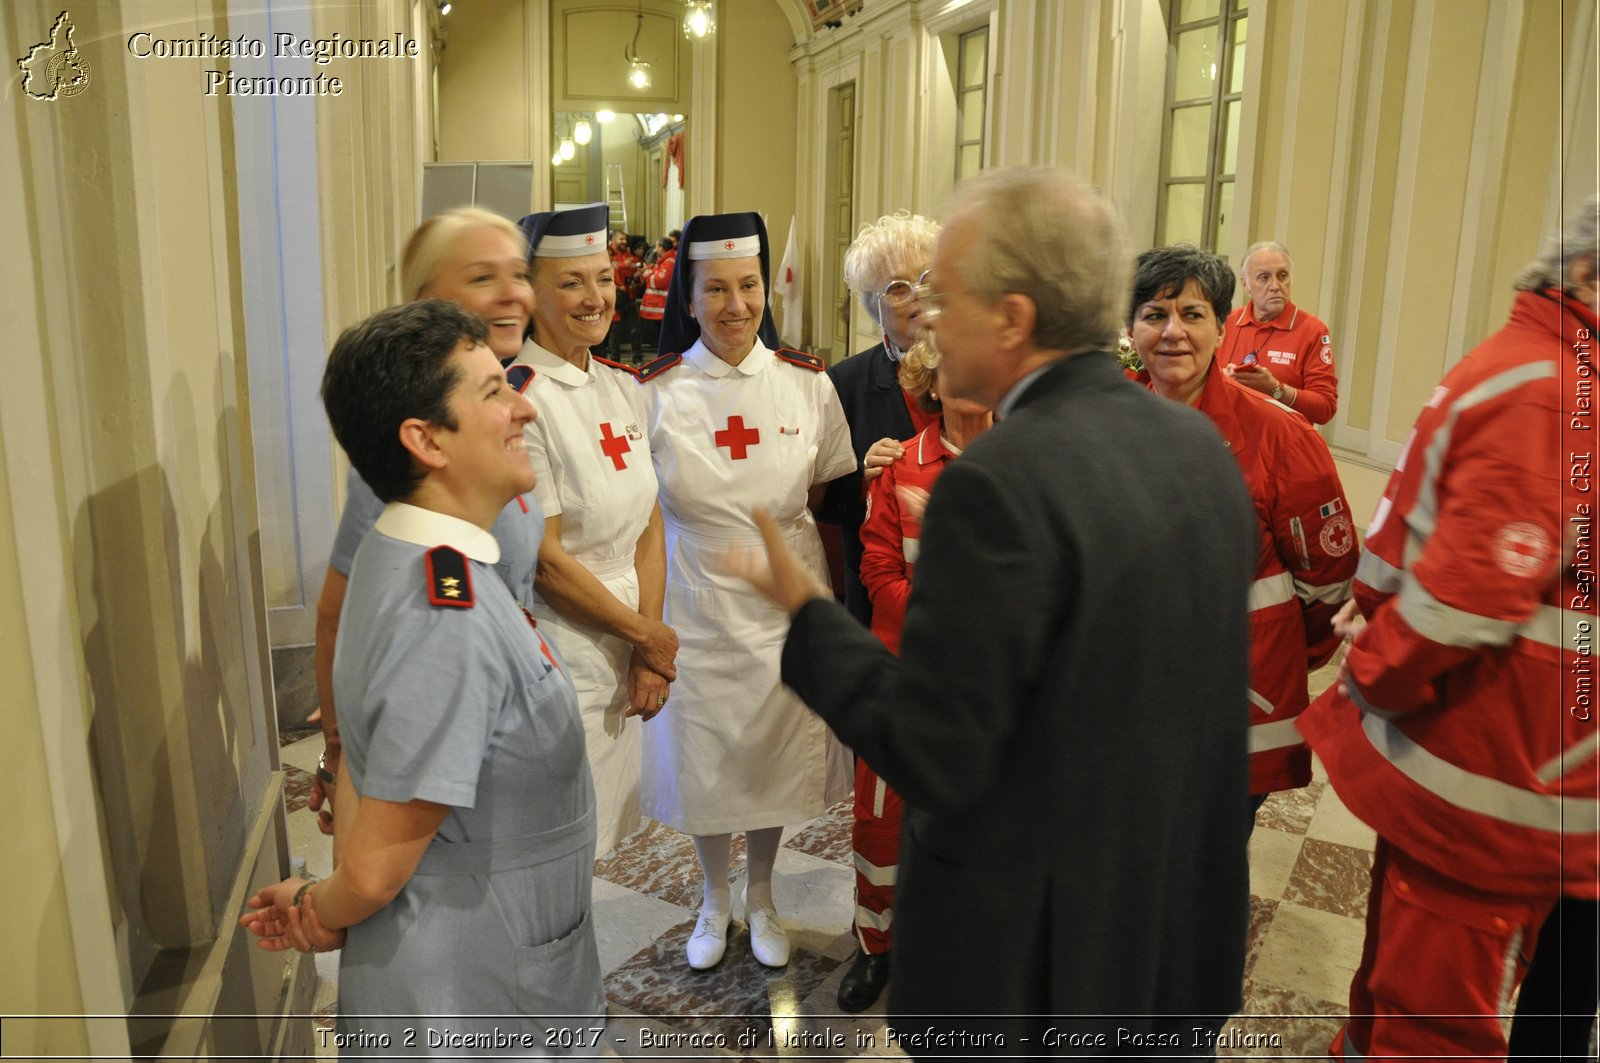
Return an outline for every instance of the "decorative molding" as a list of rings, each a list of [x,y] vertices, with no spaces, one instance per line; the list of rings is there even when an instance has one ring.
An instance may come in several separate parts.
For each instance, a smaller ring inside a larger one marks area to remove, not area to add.
[[[1286,79],[1282,94],[1284,105],[1283,120],[1276,136],[1280,161],[1272,224],[1256,231],[1275,233],[1274,239],[1287,240],[1296,171],[1295,162],[1297,116],[1294,112],[1303,99],[1302,73],[1307,42],[1308,0],[1286,0],[1281,6],[1291,8],[1286,14],[1290,21],[1290,43]]]
[[[1431,33],[1427,31],[1436,18],[1435,0],[1417,0],[1412,13],[1412,29],[1404,69],[1406,73],[1392,217],[1397,220],[1391,235],[1385,267],[1388,290],[1395,290],[1394,279],[1403,279],[1411,247],[1412,205],[1418,193],[1418,159],[1430,60]],[[1388,427],[1401,319],[1404,309],[1397,300],[1386,300],[1381,315],[1369,428],[1369,455],[1376,457],[1382,444],[1388,443]],[[1395,443],[1395,453],[1391,459],[1398,456],[1399,443]]]
[[[1443,354],[1443,369],[1451,369],[1487,332],[1491,313],[1498,317],[1502,301],[1490,299],[1497,220],[1505,192],[1506,152],[1525,8],[1522,0],[1502,0],[1489,6],[1475,102],[1473,126],[1467,156],[1466,198],[1464,203]],[[1501,194],[1478,194],[1496,189]]]
[[[545,149],[550,142],[554,124],[552,78],[553,74],[550,0],[523,0],[525,41],[523,51],[526,88],[524,97],[528,111],[528,157],[533,162],[532,201],[530,209],[547,209],[554,201],[554,179]]]
[[[1353,186],[1354,218],[1347,231],[1351,234],[1346,245],[1353,252],[1344,264],[1343,286],[1327,304],[1331,316],[1336,316],[1346,340],[1343,352],[1335,345],[1341,403],[1329,428],[1330,439],[1365,453],[1369,431],[1348,425],[1348,400],[1355,378],[1354,338],[1358,336],[1363,317],[1371,311],[1381,319],[1382,307],[1370,308],[1362,297],[1370,259],[1363,251],[1371,237],[1374,176],[1372,161],[1376,156],[1383,115],[1382,89],[1388,62],[1389,34],[1376,25],[1383,16],[1366,0],[1353,7],[1362,20],[1361,31],[1345,69],[1346,76],[1357,82],[1359,145],[1343,174],[1343,180]],[[1379,383],[1374,375],[1373,386],[1375,392]],[[1334,174],[1342,173],[1336,165]]]

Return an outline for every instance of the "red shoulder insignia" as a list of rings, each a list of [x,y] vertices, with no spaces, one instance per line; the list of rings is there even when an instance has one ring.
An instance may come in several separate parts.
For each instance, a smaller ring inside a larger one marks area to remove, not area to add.
[[[681,354],[672,353],[663,355],[638,368],[634,374],[639,381],[645,383],[683,361]]]
[[[778,358],[795,365],[818,372],[824,372],[827,368],[826,362],[818,356],[787,348],[781,348],[775,352]]]
[[[591,355],[595,361],[614,369],[621,371],[637,379],[639,375],[639,369],[632,365],[615,361],[605,358]]]
[[[534,369],[530,366],[518,363],[508,367],[506,371],[507,380],[518,393],[525,393],[527,388],[536,374]]]
[[[429,598],[430,605],[436,606],[462,608],[472,608],[475,603],[469,563],[465,555],[453,547],[441,545],[428,551],[425,557]]]

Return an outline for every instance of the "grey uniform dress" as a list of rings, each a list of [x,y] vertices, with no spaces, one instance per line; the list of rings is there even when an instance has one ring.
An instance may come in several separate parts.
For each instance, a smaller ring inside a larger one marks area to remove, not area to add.
[[[593,791],[576,697],[557,654],[538,634],[493,568],[500,555],[490,534],[454,517],[397,503],[388,506],[354,557],[336,651],[334,681],[346,756],[355,785],[364,798],[401,802],[422,799],[452,806],[410,880],[390,904],[349,929],[341,960],[338,1028],[342,1055],[547,1056],[592,1054],[605,1007],[590,907],[595,838]],[[450,559],[429,548],[442,545],[461,551],[465,577],[448,586],[435,570]]]
[[[515,498],[504,507],[490,531],[500,547],[500,559],[494,566],[519,603],[533,603],[533,580],[539,545],[543,535],[545,516],[533,492]],[[347,476],[346,500],[330,556],[330,566],[348,578],[358,549],[386,506],[352,467]]]

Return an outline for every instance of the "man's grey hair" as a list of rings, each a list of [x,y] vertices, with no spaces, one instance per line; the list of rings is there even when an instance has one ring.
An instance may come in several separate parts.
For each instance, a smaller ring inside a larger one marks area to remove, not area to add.
[[[980,230],[968,260],[962,264],[962,278],[973,292],[994,301],[1008,294],[1020,294],[1032,300],[1037,311],[1032,341],[1042,349],[1072,353],[1113,347],[1122,327],[1132,275],[1132,260],[1121,221],[1113,205],[1096,190],[1066,173],[1047,167],[1020,167],[985,171],[956,188],[952,210],[972,209]]]
[[[1282,254],[1288,262],[1292,274],[1293,268],[1292,256],[1286,246],[1280,242],[1268,240],[1256,242],[1249,246],[1242,260],[1239,272],[1241,277],[1247,280],[1250,260],[1260,251],[1269,250]]]
[[[1600,228],[1600,195],[1591,196],[1579,210],[1569,217],[1562,231],[1547,238],[1537,258],[1520,272],[1514,283],[1514,289],[1533,291],[1553,286],[1567,292],[1570,288],[1571,269],[1577,264],[1586,261],[1600,270],[1600,246],[1597,242],[1597,232]]]

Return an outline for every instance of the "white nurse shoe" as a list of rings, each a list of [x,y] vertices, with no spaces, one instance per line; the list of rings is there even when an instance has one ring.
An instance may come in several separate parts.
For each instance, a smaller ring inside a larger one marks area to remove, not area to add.
[[[728,927],[731,919],[731,913],[702,910],[694,931],[687,944],[686,952],[689,964],[694,970],[704,970],[712,967],[721,961],[725,952]]]
[[[775,907],[769,906],[751,908],[746,897],[746,918],[751,940],[752,953],[759,962],[768,967],[784,967],[789,963],[791,947],[789,937],[780,922]]]

